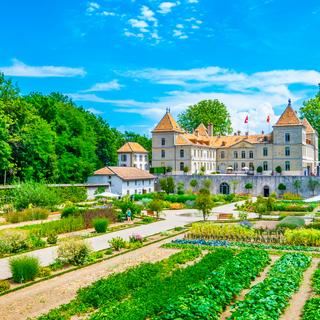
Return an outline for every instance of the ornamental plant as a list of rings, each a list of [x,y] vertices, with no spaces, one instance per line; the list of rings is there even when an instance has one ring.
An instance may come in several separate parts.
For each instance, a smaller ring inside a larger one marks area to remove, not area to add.
[[[97,218],[93,220],[93,224],[94,228],[97,233],[104,233],[108,230],[107,229],[109,222],[106,218]]]
[[[21,257],[11,258],[9,262],[12,275],[14,282],[20,283],[34,280],[35,278],[38,274],[40,265],[39,266],[39,261],[37,258],[30,256],[19,256]]]
[[[75,240],[71,240],[63,242],[59,245],[58,250],[58,260],[65,264],[77,265],[81,265],[85,264],[88,258],[90,253],[90,249],[88,245],[83,241]]]

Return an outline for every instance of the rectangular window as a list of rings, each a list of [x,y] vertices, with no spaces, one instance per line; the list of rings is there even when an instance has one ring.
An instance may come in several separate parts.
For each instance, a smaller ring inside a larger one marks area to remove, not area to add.
[[[285,147],[285,156],[290,156],[290,147]]]
[[[221,159],[224,159],[225,158],[225,154],[223,150],[221,153]]]
[[[245,152],[246,151],[242,151],[241,153],[241,157],[244,158],[246,157]]]
[[[180,151],[180,157],[183,158],[184,156],[184,150],[182,148]]]
[[[161,138],[161,145],[164,146],[165,144],[165,138]]]
[[[127,181],[127,186],[129,186],[129,181]]]
[[[236,158],[238,158],[238,152],[236,151],[234,151],[234,158],[238,159]]]
[[[161,158],[165,158],[165,150],[161,150]]]
[[[253,151],[250,151],[249,154],[249,158],[251,158],[252,160],[253,156]]]
[[[269,148],[265,147],[263,149],[263,156],[268,156],[268,149]]]
[[[145,156],[145,160],[147,163],[148,159],[148,156],[146,154]]]
[[[290,142],[290,133],[285,133],[285,142]]]
[[[122,161],[126,162],[127,160],[127,156],[128,155],[125,154],[121,155],[121,161]]]
[[[180,171],[183,171],[184,169],[184,162],[180,162]]]
[[[263,170],[266,171],[268,170],[268,162],[264,161],[266,162],[263,162]]]
[[[285,164],[285,169],[286,171],[290,171],[291,169],[290,165],[290,161],[286,161]]]
[[[135,186],[137,186],[137,180],[135,180]]]

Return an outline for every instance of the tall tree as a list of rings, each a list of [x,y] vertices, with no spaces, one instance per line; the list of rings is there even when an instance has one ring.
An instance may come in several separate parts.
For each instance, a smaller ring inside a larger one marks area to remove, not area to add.
[[[306,118],[314,129],[320,134],[320,84],[319,86],[319,91],[314,98],[312,98],[306,101],[304,101],[303,105],[300,109],[300,112],[301,118]]]
[[[210,122],[213,126],[213,134],[216,135],[220,134],[224,135],[232,133],[232,128],[231,124],[230,115],[225,105],[216,99],[214,100],[204,100],[192,106],[189,106],[186,111],[183,112],[178,115],[178,121],[181,127],[190,132],[192,132],[196,127],[202,123],[207,127]]]

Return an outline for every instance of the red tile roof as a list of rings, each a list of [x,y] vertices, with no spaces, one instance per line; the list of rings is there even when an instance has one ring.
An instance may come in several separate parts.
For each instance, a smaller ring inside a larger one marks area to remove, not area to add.
[[[127,142],[120,148],[119,148],[117,152],[120,153],[147,153],[149,152],[138,143],[134,142]]]

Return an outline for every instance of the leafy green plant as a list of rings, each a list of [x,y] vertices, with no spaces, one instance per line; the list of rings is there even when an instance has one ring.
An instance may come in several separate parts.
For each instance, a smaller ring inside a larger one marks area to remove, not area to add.
[[[170,177],[163,178],[159,180],[159,182],[161,189],[162,190],[168,194],[173,193],[174,193],[175,189],[175,183],[173,177],[170,176]]]
[[[157,218],[159,218],[161,212],[163,211],[164,207],[164,201],[159,199],[153,199],[148,205],[148,209],[156,212]]]
[[[9,281],[5,280],[0,280],[0,293],[1,293],[10,289],[10,285]]]
[[[119,237],[116,237],[109,240],[109,243],[113,250],[118,251],[121,249],[126,247],[126,243],[127,243],[123,238]]]
[[[11,258],[9,262],[13,280],[18,283],[20,283],[30,281],[35,279],[35,278],[38,274],[40,265],[38,259],[34,257],[28,256],[21,256],[19,257]]]
[[[48,235],[47,239],[47,243],[53,245],[57,243],[58,239],[58,235],[54,233],[52,233]]]
[[[38,277],[42,278],[47,277],[51,275],[51,271],[52,271],[50,267],[39,267]]]
[[[282,312],[289,303],[289,299],[295,291],[297,291],[300,285],[304,271],[308,268],[311,262],[311,257],[301,253],[289,253],[284,255],[276,262],[269,272],[266,279],[253,287],[245,297],[245,299],[236,303],[232,316],[227,319],[246,320],[250,314],[250,319],[254,320],[265,319],[279,319]]]
[[[20,211],[11,212],[5,215],[6,219],[6,220],[11,223],[17,223],[25,221],[40,220],[44,220],[48,218],[49,212],[47,209],[41,208],[30,208]]]
[[[61,218],[66,218],[70,216],[75,216],[79,214],[80,213],[80,209],[78,207],[74,206],[69,206],[71,207],[65,207],[62,212],[61,214]]]
[[[81,265],[85,264],[88,258],[90,253],[90,249],[88,245],[83,241],[70,240],[65,242],[64,242],[59,245],[57,253],[58,257],[58,260],[65,264],[77,265]]]
[[[302,320],[320,320],[320,298],[318,297],[315,297],[308,299],[304,306],[303,311]]]
[[[316,247],[320,246],[320,230],[310,229],[298,229],[294,230],[286,230],[284,235],[285,241],[286,244],[291,245],[312,246],[316,246]]]
[[[279,174],[283,173],[282,172],[282,170],[281,166],[277,166],[275,169],[275,171]]]
[[[278,186],[278,190],[282,192],[286,190],[286,185],[282,183],[281,182]]]
[[[11,229],[7,229],[9,230],[4,230],[0,231],[0,255],[2,255],[10,253],[16,253],[27,249],[28,247],[29,232],[22,230]]]
[[[262,173],[263,171],[263,167],[262,166],[258,166],[256,170],[258,174],[259,173]]]
[[[107,229],[109,222],[106,218],[97,218],[93,220],[93,225],[97,233],[104,233],[108,230]]]
[[[214,272],[205,280],[194,286],[191,286],[186,294],[178,297],[164,308],[159,315],[158,319],[219,319],[219,316],[226,306],[230,304],[237,295],[245,288],[249,287],[251,282],[264,268],[270,261],[268,255],[265,251],[249,250],[244,250],[234,257],[233,259],[229,260]]]

